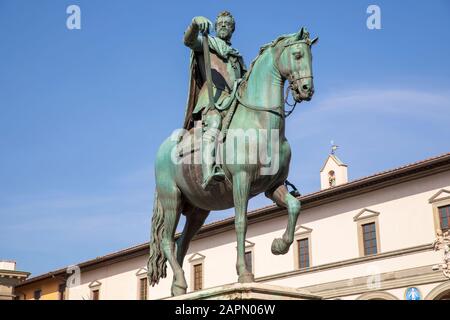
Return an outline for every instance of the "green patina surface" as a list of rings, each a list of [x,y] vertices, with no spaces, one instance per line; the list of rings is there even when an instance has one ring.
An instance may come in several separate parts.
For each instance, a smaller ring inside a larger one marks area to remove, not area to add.
[[[166,275],[166,261],[173,270],[172,296],[186,293],[187,285],[182,266],[190,241],[203,224],[210,211],[235,207],[235,225],[237,240],[237,260],[236,267],[239,283],[252,282],[254,277],[245,264],[245,238],[247,227],[247,205],[250,198],[262,192],[280,206],[287,208],[288,224],[281,238],[274,239],[271,250],[275,254],[285,254],[293,241],[295,225],[300,211],[300,201],[288,192],[285,184],[289,171],[291,150],[285,136],[284,87],[286,80],[295,101],[311,100],[314,92],[312,72],[311,46],[317,39],[311,40],[307,31],[303,27],[296,33],[281,36],[261,48],[260,52],[247,71],[239,52],[231,47],[231,36],[234,29],[234,20],[231,15],[221,13],[216,22],[216,37],[208,37],[211,62],[213,92],[215,105],[209,106],[207,84],[205,80],[205,67],[200,34],[213,26],[207,18],[195,17],[185,33],[184,42],[191,50],[191,83],[184,127],[192,133],[195,120],[202,120],[202,147],[201,154],[201,160],[212,160],[210,164],[178,163],[173,161],[172,152],[180,141],[168,138],[163,142],[158,151],[155,164],[156,188],[148,269],[150,283],[154,285]],[[265,143],[272,162],[277,159],[279,164],[275,171],[265,172],[264,168],[267,164],[258,159],[255,163],[240,162],[236,163],[236,159],[249,159],[253,141],[249,139],[241,140],[242,148],[231,148],[241,133],[256,132],[256,141]],[[218,132],[223,129],[223,119],[227,112],[233,112],[227,125],[228,133],[223,146],[223,159],[234,159],[218,164],[216,158]],[[186,223],[180,238],[174,243],[174,234],[181,214],[186,215]],[[219,109],[225,99],[230,99],[230,104],[225,111]],[[239,78],[240,82],[237,90],[234,89]]]

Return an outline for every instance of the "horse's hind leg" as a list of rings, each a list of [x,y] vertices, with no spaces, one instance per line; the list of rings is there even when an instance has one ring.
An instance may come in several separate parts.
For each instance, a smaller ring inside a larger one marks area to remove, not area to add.
[[[191,239],[193,238],[204,223],[210,212],[210,211],[205,210],[198,208],[189,207],[188,209],[187,207],[182,210],[186,216],[186,222],[183,231],[181,235],[176,242],[177,246],[177,259],[178,263],[182,268],[184,258],[188,250]]]
[[[288,224],[282,238],[277,238],[273,240],[271,249],[272,253],[276,255],[280,254],[284,254],[288,252],[289,248],[293,241],[294,237],[295,228],[300,210],[301,205],[299,200],[290,194],[285,185],[280,185],[271,192],[266,192],[266,196],[271,199],[280,206],[287,208],[288,212]]]
[[[181,212],[181,193],[176,186],[171,186],[162,191],[158,189],[158,194],[161,204],[164,209],[164,231],[161,243],[162,243],[162,250],[173,271],[173,281],[171,291],[172,295],[174,296],[186,293],[187,285],[182,268],[177,262],[175,254],[175,247],[174,236]]]

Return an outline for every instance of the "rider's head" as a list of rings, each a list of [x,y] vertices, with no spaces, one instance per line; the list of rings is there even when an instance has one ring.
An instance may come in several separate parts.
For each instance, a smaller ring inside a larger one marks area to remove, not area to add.
[[[230,12],[226,11],[224,11],[218,14],[215,24],[215,27],[216,35],[223,40],[228,41],[230,40],[235,29],[235,22],[233,17]]]

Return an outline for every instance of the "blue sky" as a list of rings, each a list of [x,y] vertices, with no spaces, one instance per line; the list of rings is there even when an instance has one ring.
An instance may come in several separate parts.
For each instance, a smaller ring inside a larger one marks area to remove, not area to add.
[[[204,15],[213,20],[219,11],[226,9],[232,12],[237,22],[233,43],[249,65],[261,46],[282,34],[296,32],[302,25],[321,40],[312,50],[316,92],[312,101],[301,104],[287,122],[287,135],[293,150],[290,178],[304,194],[319,190],[319,171],[328,154],[331,139],[339,145],[338,155],[349,167],[350,180],[450,151],[450,35],[450,2],[433,0],[426,3],[417,1],[283,1],[282,5],[273,1],[166,1],[46,0],[34,1],[0,0],[0,259],[16,259],[19,269],[29,271],[35,275],[148,241],[154,187],[153,168],[154,155],[161,141],[182,124],[186,99],[189,51],[182,43],[182,33],[195,15]],[[370,30],[366,28],[367,8],[372,3],[381,7],[382,30]],[[81,30],[68,30],[66,9],[71,3],[81,7]],[[250,208],[254,209],[271,203],[262,196],[250,201]],[[209,221],[231,216],[233,211],[211,213]]]

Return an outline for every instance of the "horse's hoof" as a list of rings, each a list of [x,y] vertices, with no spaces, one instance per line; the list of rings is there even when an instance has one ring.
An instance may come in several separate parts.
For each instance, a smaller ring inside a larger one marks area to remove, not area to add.
[[[283,255],[287,253],[289,251],[290,243],[286,242],[284,239],[280,238],[275,238],[272,243],[271,250],[274,255],[278,255],[282,254]]]
[[[187,290],[187,287],[183,287],[175,285],[172,285],[171,292],[172,296],[177,296],[181,295],[186,294]]]
[[[254,275],[251,273],[244,273],[239,276],[238,281],[240,283],[250,283],[254,282]]]

